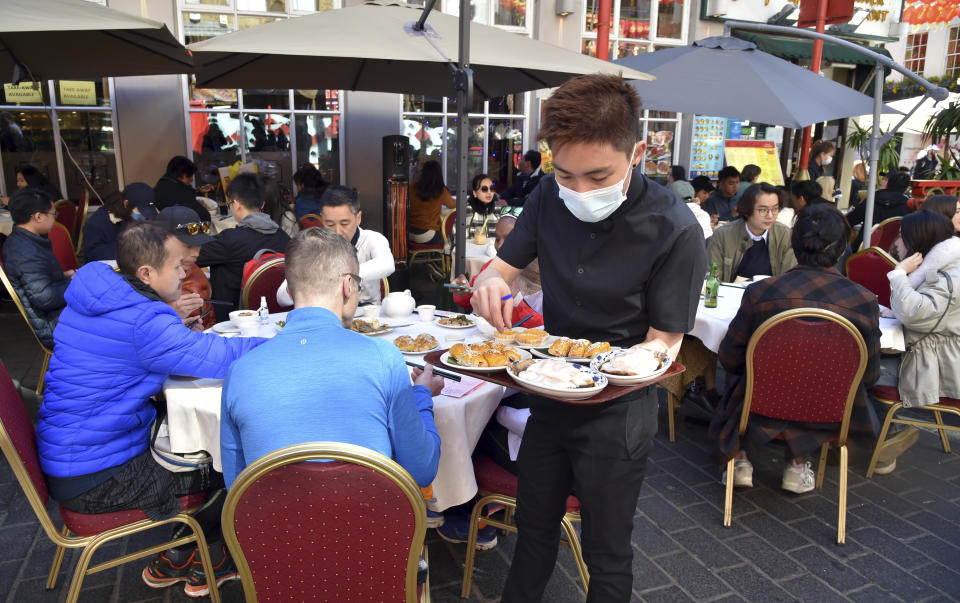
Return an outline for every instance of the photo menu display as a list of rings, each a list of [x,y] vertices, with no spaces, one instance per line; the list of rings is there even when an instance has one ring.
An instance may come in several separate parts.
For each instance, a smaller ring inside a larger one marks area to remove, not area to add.
[[[721,117],[701,116],[697,115],[694,119],[691,147],[690,179],[702,175],[715,179],[723,166],[724,156],[724,140],[727,133],[727,119]]]

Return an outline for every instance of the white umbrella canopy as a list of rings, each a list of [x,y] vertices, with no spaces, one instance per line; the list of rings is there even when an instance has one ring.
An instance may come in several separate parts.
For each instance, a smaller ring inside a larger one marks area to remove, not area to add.
[[[900,132],[922,134],[928,119],[948,107],[951,103],[960,102],[960,93],[949,93],[948,98],[938,103],[933,98],[924,98],[923,102],[898,130]],[[890,102],[886,105],[905,114],[914,108],[922,97],[913,97]],[[886,114],[881,116],[880,127],[884,132],[888,132],[899,123],[903,116]],[[855,118],[860,126],[870,128],[873,122],[873,113]]]
[[[16,66],[20,67],[18,79],[29,80],[93,78],[98,77],[187,73],[192,71],[192,60],[188,52],[162,23],[132,15],[83,0],[1,0],[0,5],[0,81],[12,81]]]
[[[195,59],[197,87],[323,88],[444,96],[454,95],[449,61],[457,64],[459,18],[434,11],[429,16],[426,35],[412,29],[422,13],[422,8],[380,1],[265,24],[189,45]],[[510,93],[558,86],[575,74],[598,73],[621,74],[627,79],[653,79],[643,73],[486,25],[470,23],[470,65],[474,73],[474,93],[480,98],[490,98]]]

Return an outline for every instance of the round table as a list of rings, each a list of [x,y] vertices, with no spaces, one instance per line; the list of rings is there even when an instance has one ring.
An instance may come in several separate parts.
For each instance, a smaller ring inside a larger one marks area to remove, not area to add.
[[[426,503],[432,511],[442,511],[452,506],[470,501],[477,491],[471,456],[484,428],[496,410],[505,391],[504,387],[481,381],[477,388],[458,398],[441,394],[434,398],[434,418],[441,440],[441,451],[438,473],[433,483],[434,499]],[[193,452],[204,449],[211,454],[216,471],[223,471],[220,450],[220,416],[222,380],[212,379],[188,379],[171,377],[164,383],[163,390],[166,397],[171,448],[175,452]],[[409,324],[379,337],[390,341],[401,335],[415,335],[426,332],[434,335],[442,347],[448,347],[445,336],[455,333],[464,335],[469,343],[482,339],[476,329],[453,330],[441,327],[435,322],[422,322],[416,314],[406,318],[380,318],[388,324]],[[406,360],[421,363],[423,355],[405,355]],[[271,314],[271,322],[286,319],[286,313]],[[456,384],[448,381],[448,387]]]
[[[7,210],[0,210],[0,234],[9,236],[11,234],[13,227],[13,221],[10,212]]]
[[[455,249],[451,252],[453,267],[451,271],[451,281],[461,273],[466,275],[468,279],[479,274],[485,264],[491,260],[496,254],[490,255],[492,239],[489,240],[488,244],[480,245],[473,243],[472,239],[466,241],[465,259],[466,269],[462,272],[457,269]]]

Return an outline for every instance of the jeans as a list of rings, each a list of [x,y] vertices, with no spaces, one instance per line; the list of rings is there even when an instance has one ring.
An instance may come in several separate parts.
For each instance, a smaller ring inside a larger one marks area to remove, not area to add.
[[[581,500],[583,553],[591,576],[587,602],[627,602],[631,598],[633,553],[631,539],[635,511],[645,471],[646,461],[657,426],[657,395],[651,386],[615,402],[594,406],[577,406],[544,399],[536,400],[525,431],[518,459],[519,475],[517,521],[519,537],[501,601],[505,603],[540,601],[557,559],[561,519],[565,512],[566,497],[572,492]]]

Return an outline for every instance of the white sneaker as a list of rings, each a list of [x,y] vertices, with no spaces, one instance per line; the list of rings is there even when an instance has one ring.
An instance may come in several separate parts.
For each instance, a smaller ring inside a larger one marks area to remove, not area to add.
[[[743,459],[739,459],[735,461],[734,470],[734,487],[753,487],[753,467],[749,460]],[[724,470],[721,483],[726,486],[726,471]]]
[[[802,466],[796,467],[792,463],[788,464],[784,471],[781,487],[785,490],[799,494],[805,493],[811,491],[815,488],[815,476],[812,468],[811,461],[806,461]]]

